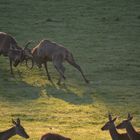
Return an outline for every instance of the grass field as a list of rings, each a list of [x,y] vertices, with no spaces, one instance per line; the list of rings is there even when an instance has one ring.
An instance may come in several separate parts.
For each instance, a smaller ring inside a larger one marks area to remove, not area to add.
[[[61,134],[72,138],[72,140],[111,140],[110,136],[108,132],[102,132],[101,128],[108,119],[107,116],[110,111],[114,116],[118,115],[119,117],[116,123],[117,125],[122,119],[126,118],[128,111],[134,116],[133,123],[137,130],[140,128],[140,0],[119,0],[115,1],[111,0],[41,0],[27,0],[29,1],[21,0],[0,0],[0,31],[6,32],[12,34],[16,39],[20,45],[24,45],[28,40],[32,40],[36,41],[30,46],[33,47],[43,38],[48,38],[63,45],[71,51],[82,68],[85,74],[90,81],[90,84],[85,84],[79,72],[71,66],[65,63],[67,80],[65,86],[52,85],[47,79],[46,74],[44,69],[39,70],[36,66],[33,70],[29,70],[23,65],[22,65],[14,69],[15,76],[13,78],[10,74],[8,59],[1,56],[0,59],[0,131],[3,131],[11,126],[11,119],[19,117],[30,136],[30,140],[38,140],[45,132],[52,132]],[[58,78],[58,75],[51,62],[49,65],[49,70],[55,84]],[[10,140],[20,140],[23,138],[16,136]]]

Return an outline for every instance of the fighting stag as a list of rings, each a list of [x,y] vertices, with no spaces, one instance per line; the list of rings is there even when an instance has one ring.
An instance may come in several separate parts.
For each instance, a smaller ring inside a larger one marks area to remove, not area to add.
[[[71,52],[69,51],[64,47],[63,46],[49,40],[45,39],[46,40],[42,40],[37,46],[32,49],[33,60],[37,65],[40,69],[41,68],[43,64],[45,68],[47,73],[48,80],[51,80],[51,78],[48,71],[47,64],[48,61],[52,61],[54,66],[60,75],[60,77],[58,81],[58,84],[60,84],[63,78],[65,81],[65,77],[66,78],[64,74],[65,70],[64,65],[63,67],[63,62],[66,61],[77,69],[79,70],[83,77],[86,83],[90,82],[86,79],[86,78],[81,68],[75,61],[73,56]]]
[[[32,54],[31,56],[29,49],[26,47],[28,46],[30,42],[27,43],[24,48],[23,48],[18,45],[16,40],[10,35],[6,33],[2,32],[0,32],[0,55],[2,55],[8,57],[10,62],[10,66],[11,74],[13,74],[13,70],[12,65],[16,66],[14,67],[19,66],[17,65],[25,60],[30,59],[32,58]]]

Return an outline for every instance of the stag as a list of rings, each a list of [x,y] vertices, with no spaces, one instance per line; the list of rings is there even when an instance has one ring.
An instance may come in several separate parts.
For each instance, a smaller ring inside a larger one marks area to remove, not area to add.
[[[14,67],[19,66],[17,65],[25,60],[30,59],[31,59],[32,55],[30,55],[29,49],[26,47],[28,46],[30,42],[27,43],[24,48],[23,48],[18,45],[16,40],[10,35],[6,33],[2,32],[0,32],[0,55],[2,55],[8,57],[10,62],[10,66],[11,74],[13,74],[13,70],[12,65],[16,66]]]
[[[130,140],[140,140],[140,133],[139,133],[136,131],[131,123],[131,121],[133,118],[128,112],[128,118],[127,119],[122,121],[116,128],[119,129],[126,129],[127,132],[130,138]]]
[[[75,61],[73,56],[71,52],[66,49],[66,48],[61,45],[57,44],[56,43],[46,39],[44,40],[42,40],[37,46],[32,49],[33,60],[37,65],[40,69],[41,68],[43,64],[44,66],[47,74],[48,80],[52,81],[48,71],[47,64],[48,61],[52,61],[52,62],[54,66],[58,72],[60,76],[58,82],[57,82],[60,86],[61,81],[66,79],[64,78],[66,78],[64,74],[65,70],[65,67],[63,66],[63,62],[66,61],[77,69],[79,70],[83,77],[86,83],[90,82],[86,79],[86,78],[81,68]]]
[[[109,130],[112,140],[130,140],[127,134],[126,133],[120,134],[117,132],[116,128],[114,123],[117,118],[116,116],[113,120],[111,114],[109,114],[108,119],[109,117],[109,121],[100,129],[104,131],[105,130]]]
[[[50,133],[48,133],[44,135],[41,137],[41,140],[71,140],[71,139],[58,134]]]
[[[27,139],[28,137],[29,139],[29,135],[28,135],[23,127],[20,122],[20,120],[18,117],[17,121],[12,120],[12,122],[14,126],[9,129],[2,132],[0,132],[0,140],[7,140],[11,138],[12,137],[17,134],[18,135]]]

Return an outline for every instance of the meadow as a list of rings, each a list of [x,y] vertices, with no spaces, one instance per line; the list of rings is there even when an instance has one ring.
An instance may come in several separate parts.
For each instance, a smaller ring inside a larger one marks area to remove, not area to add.
[[[0,132],[11,127],[11,118],[20,118],[24,127],[30,136],[30,140],[37,140],[46,132],[58,133],[72,138],[72,140],[111,140],[109,133],[101,131],[101,127],[108,121],[108,112],[111,112],[113,116],[118,116],[117,125],[123,118],[124,120],[127,116],[128,111],[134,116],[133,123],[137,131],[140,127],[140,0],[119,0],[115,1],[111,0],[40,0],[17,0],[0,0],[0,31],[9,33],[14,36],[20,45],[23,46],[30,40],[36,41],[30,45],[30,48],[34,47],[42,39],[47,38],[64,46],[72,52],[77,62],[82,68],[86,76],[90,80],[90,84],[86,84],[78,71],[67,63],[64,64],[66,69],[65,73],[66,77],[65,85],[59,86],[56,84],[52,84],[47,80],[46,71],[42,68],[41,70],[36,67],[30,70],[23,64],[14,69],[14,76],[10,76],[9,62],[7,58],[0,56]],[[53,63],[49,63],[49,71],[52,77],[54,83],[56,83],[59,76],[52,64]],[[24,139],[18,136],[14,136],[11,140],[19,140]]]

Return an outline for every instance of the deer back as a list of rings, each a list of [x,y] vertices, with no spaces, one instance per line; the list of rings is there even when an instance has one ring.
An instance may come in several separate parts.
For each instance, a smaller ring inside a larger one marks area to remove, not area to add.
[[[16,40],[10,35],[6,33],[2,32],[0,32],[0,53],[4,55],[5,56],[7,56],[9,51],[11,47],[14,49],[21,49],[17,44]]]
[[[71,140],[71,139],[58,134],[50,133],[48,133],[44,135],[41,137],[41,140]]]

